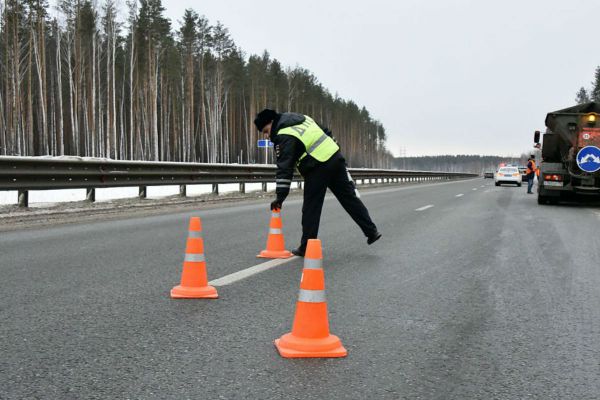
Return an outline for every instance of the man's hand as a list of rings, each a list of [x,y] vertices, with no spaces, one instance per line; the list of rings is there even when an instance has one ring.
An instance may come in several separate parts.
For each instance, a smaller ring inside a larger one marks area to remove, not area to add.
[[[273,200],[275,201],[271,202],[270,207],[271,210],[276,210],[274,209],[280,210],[282,207],[282,201],[278,200]]]

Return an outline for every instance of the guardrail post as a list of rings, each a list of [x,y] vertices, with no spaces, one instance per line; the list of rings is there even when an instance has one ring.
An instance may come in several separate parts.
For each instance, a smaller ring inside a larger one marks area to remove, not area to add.
[[[185,185],[180,185],[179,188],[179,196],[182,197],[187,197],[187,186]]]
[[[262,190],[263,192],[267,192],[267,182],[263,182],[262,185]]]
[[[138,195],[139,199],[146,199],[147,197],[147,187],[145,186],[139,186],[139,190]]]
[[[95,202],[96,200],[96,195],[95,188],[87,188],[86,191],[86,200],[90,202]]]
[[[245,183],[241,182],[243,183],[239,183],[239,192],[241,193],[245,193]]]
[[[217,195],[219,194],[219,185],[217,183],[213,183],[212,186],[212,194]]]
[[[18,206],[21,207],[28,207],[29,205],[29,194],[28,190],[18,190]]]

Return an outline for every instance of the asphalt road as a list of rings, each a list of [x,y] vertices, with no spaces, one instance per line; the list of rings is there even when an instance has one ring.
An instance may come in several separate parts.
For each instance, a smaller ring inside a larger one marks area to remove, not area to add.
[[[270,215],[268,204],[251,202],[206,210],[0,233],[0,399],[368,399],[600,399],[600,208],[596,205],[537,206],[536,196],[527,195],[525,187],[495,187],[490,180],[480,179],[440,184],[393,187],[363,192],[363,199],[384,237],[371,247],[335,199],[327,199],[321,224],[330,326],[349,352],[347,359],[282,359],[272,341],[291,329],[302,264],[299,258],[219,289],[219,300],[171,300],[168,291],[179,282],[189,216],[202,216],[209,279],[219,278],[264,262],[254,256],[264,248]],[[288,248],[295,247],[300,237],[300,200],[285,202],[282,217]]]

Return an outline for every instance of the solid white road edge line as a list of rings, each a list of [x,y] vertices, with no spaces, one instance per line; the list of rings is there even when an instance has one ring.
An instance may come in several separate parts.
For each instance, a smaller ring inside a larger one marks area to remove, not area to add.
[[[297,256],[293,256],[286,259],[276,259],[270,260],[264,263],[256,265],[252,267],[233,273],[220,278],[210,281],[208,285],[217,286],[224,286],[244,279],[259,273],[266,271],[275,267],[289,262],[297,258]]]
[[[425,206],[417,209],[414,211],[421,211],[434,207],[434,205],[427,205]]]

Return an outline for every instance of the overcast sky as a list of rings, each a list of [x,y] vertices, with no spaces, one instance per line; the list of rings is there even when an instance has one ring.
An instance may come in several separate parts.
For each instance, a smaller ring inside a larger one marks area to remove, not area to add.
[[[388,148],[397,156],[404,147],[406,155],[467,154],[518,155],[531,149],[534,129],[544,129],[544,119],[547,112],[573,105],[576,92],[580,86],[590,87],[595,68],[600,62],[598,18],[600,11],[600,0],[494,0],[367,0],[306,0],[302,1],[272,0],[216,0],[193,2],[178,0],[162,0],[168,14],[177,29],[185,8],[191,7],[214,24],[219,20],[228,28],[235,43],[248,54],[260,54],[265,50],[286,66],[301,66],[311,71],[327,89],[366,107],[385,127],[388,135]]]

